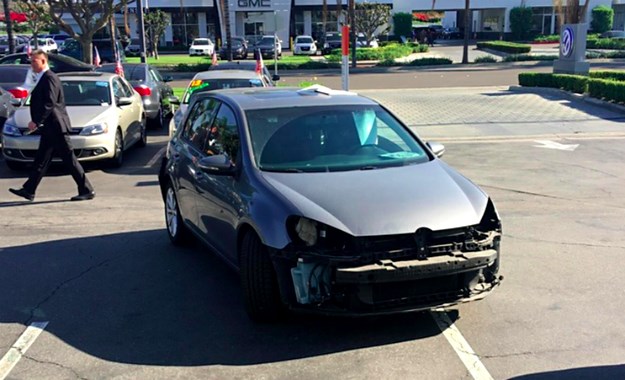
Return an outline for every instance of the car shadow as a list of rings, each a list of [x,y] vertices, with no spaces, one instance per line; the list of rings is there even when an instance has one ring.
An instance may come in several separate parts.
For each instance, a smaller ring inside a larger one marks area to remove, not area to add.
[[[421,339],[437,335],[440,331],[428,313],[415,313],[373,318],[336,318],[300,315],[291,315],[283,322],[271,324],[252,323],[245,313],[238,275],[225,264],[196,243],[186,248],[172,246],[165,231],[158,229],[52,241],[0,249],[0,276],[5,284],[11,284],[11,291],[0,293],[0,323],[19,323],[25,326],[33,322],[49,321],[46,331],[74,348],[93,356],[112,362],[169,366],[196,366],[213,364],[244,365],[285,361]],[[449,312],[451,320],[458,319],[457,313]]]

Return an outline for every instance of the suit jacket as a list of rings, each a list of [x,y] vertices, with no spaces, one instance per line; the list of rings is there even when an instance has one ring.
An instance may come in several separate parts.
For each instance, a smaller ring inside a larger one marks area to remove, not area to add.
[[[57,75],[50,70],[45,71],[32,91],[30,97],[30,109],[31,119],[41,129],[42,135],[69,134],[71,130],[71,123],[66,108],[61,82]]]

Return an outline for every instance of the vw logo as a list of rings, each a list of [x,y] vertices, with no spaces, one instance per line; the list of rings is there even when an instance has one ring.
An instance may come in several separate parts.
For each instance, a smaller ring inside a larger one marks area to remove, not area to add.
[[[574,47],[574,33],[572,28],[568,27],[562,32],[560,46],[561,54],[566,57],[570,57],[573,51]]]

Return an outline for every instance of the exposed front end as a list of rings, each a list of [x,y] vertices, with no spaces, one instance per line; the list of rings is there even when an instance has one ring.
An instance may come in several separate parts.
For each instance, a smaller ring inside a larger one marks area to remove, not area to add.
[[[489,202],[481,222],[476,225],[438,231],[421,228],[411,234],[364,237],[354,237],[332,228],[318,224],[305,218],[294,218],[290,220],[293,242],[284,249],[273,251],[273,260],[278,276],[283,301],[293,309],[326,314],[355,315],[371,315],[422,310],[453,305],[483,298],[503,280],[499,275],[500,255],[501,224],[493,205]]]

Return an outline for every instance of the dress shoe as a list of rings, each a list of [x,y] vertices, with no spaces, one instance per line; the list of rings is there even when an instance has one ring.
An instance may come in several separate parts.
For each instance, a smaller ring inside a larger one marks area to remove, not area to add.
[[[35,196],[34,195],[29,193],[24,189],[23,188],[17,189],[10,188],[9,191],[14,194],[21,197],[25,198],[26,200],[33,201]]]
[[[90,192],[88,193],[80,194],[71,198],[70,200],[73,201],[79,201],[90,200],[94,198],[95,196],[95,192]]]

